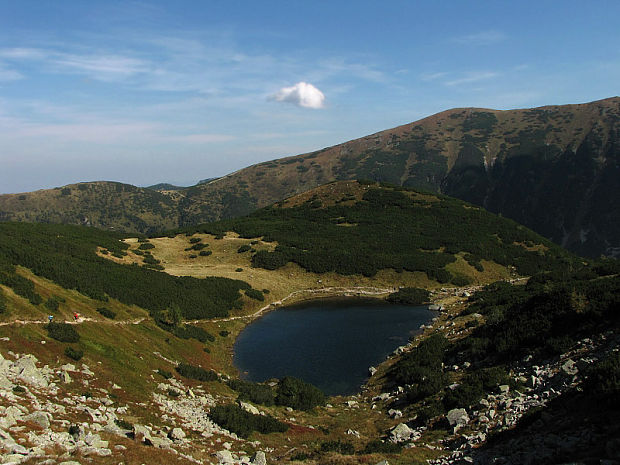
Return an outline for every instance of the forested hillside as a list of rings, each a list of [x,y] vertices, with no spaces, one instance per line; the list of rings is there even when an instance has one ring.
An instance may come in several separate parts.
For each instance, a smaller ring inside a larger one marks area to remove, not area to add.
[[[457,255],[463,257],[469,267],[482,270],[484,260],[515,268],[520,275],[531,275],[539,271],[568,266],[574,259],[559,247],[515,222],[498,217],[480,208],[449,197],[420,192],[410,189],[378,184],[371,181],[341,181],[321,187],[273,206],[259,210],[246,217],[218,222],[181,230],[188,233],[199,232],[221,235],[228,231],[233,231],[246,238],[258,237],[278,244],[274,251],[251,251],[253,266],[275,270],[289,262],[295,262],[310,272],[321,273],[332,271],[342,274],[360,274],[372,276],[382,269],[393,269],[397,271],[421,271],[440,283],[469,284],[466,274],[447,271],[446,266],[456,261]]]
[[[121,265],[96,255],[98,248],[105,254],[123,256],[128,246],[120,241],[121,235],[92,228],[64,225],[50,225],[15,223],[0,223],[0,283],[11,288],[18,294],[29,299],[35,305],[41,304],[43,299],[34,292],[34,284],[20,274],[17,267],[28,268],[37,275],[53,281],[66,289],[74,289],[89,297],[105,302],[111,297],[125,304],[141,306],[154,314],[177,305],[184,317],[194,319],[227,316],[230,309],[240,306],[240,289],[250,289],[249,285],[242,281],[215,277],[202,279],[187,277],[175,277],[143,267]]]

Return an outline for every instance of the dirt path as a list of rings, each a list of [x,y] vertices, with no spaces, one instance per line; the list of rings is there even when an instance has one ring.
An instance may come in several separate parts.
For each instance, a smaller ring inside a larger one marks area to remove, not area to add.
[[[332,296],[345,296],[351,294],[358,296],[375,296],[388,294],[394,292],[394,288],[360,287],[327,287],[329,288],[310,289],[296,290],[280,300],[268,304],[251,314],[247,315],[238,316],[208,320],[214,322],[222,322],[243,319],[253,319],[259,317],[262,313],[280,306],[285,302],[291,299],[305,294],[309,296],[327,295]],[[188,323],[196,323],[202,320],[196,320]]]
[[[130,325],[128,324],[137,325],[144,321],[147,318],[142,318],[131,320],[121,320],[117,321],[105,319],[106,320],[101,320],[85,317],[79,317],[78,320],[53,320],[57,323],[64,323],[76,325],[77,324],[81,324],[85,322],[95,322],[99,324],[118,325]],[[0,322],[0,326],[18,325],[35,324],[45,325],[49,322],[47,318],[43,319],[31,320],[16,320],[8,322]]]

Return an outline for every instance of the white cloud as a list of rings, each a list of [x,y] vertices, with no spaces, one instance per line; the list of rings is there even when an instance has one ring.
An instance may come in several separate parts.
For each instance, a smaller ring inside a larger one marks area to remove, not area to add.
[[[325,96],[322,92],[310,83],[300,82],[293,86],[281,88],[278,92],[271,96],[272,99],[278,101],[291,103],[306,108],[320,109],[324,107]]]

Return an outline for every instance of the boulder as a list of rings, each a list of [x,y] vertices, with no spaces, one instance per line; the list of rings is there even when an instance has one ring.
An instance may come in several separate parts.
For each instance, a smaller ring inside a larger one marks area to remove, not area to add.
[[[573,360],[569,359],[561,366],[561,371],[565,374],[571,376],[573,376],[577,374],[579,370],[578,369],[577,365]]]
[[[266,456],[264,452],[262,451],[257,451],[251,461],[252,465],[266,465],[267,463]]]
[[[369,376],[373,376],[377,371],[377,369],[373,366],[369,367],[368,370]]]
[[[231,452],[225,449],[220,451],[216,452],[216,457],[218,461],[218,463],[223,464],[231,464],[235,462]]]
[[[466,425],[469,421],[469,417],[465,409],[461,408],[459,409],[453,409],[449,411],[447,415],[447,419],[450,425],[450,426],[454,426],[458,427]]]
[[[389,411],[388,409],[388,414],[391,418],[398,419],[396,418],[401,418],[403,415],[402,411],[394,409],[390,409]]]
[[[17,378],[31,385],[39,387],[48,387],[48,382],[47,380],[36,366],[37,359],[31,355],[25,355],[19,359],[14,363],[12,368],[17,373]]]
[[[389,436],[390,436],[389,440],[394,443],[402,442],[411,439],[415,432],[409,426],[404,423],[401,423],[390,430]]]
[[[242,401],[238,401],[239,406],[244,410],[249,413],[256,415],[260,415],[260,411],[254,406],[248,403]]]
[[[44,412],[39,411],[23,417],[23,421],[25,421],[33,423],[44,429],[49,428],[50,424],[50,420],[48,414]]]
[[[177,427],[176,427],[172,429],[168,435],[169,438],[176,441],[180,441],[184,439],[186,435],[182,429]]]
[[[142,425],[136,424],[133,427],[134,438],[139,442],[149,445],[153,445],[151,434],[150,430],[146,427]]]
[[[62,383],[67,384],[71,383],[72,380],[68,372],[64,370],[61,370],[59,373],[59,377]]]

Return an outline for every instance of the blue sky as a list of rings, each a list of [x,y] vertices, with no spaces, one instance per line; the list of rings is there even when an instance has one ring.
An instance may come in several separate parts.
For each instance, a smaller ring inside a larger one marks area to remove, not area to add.
[[[448,108],[471,106],[504,109],[586,102],[620,94],[620,1],[427,1],[357,2],[244,1],[64,1],[0,0],[0,193],[29,191],[83,181],[111,180],[143,185],[166,182],[188,185],[205,178],[220,176],[258,162],[314,150],[413,121]]]

